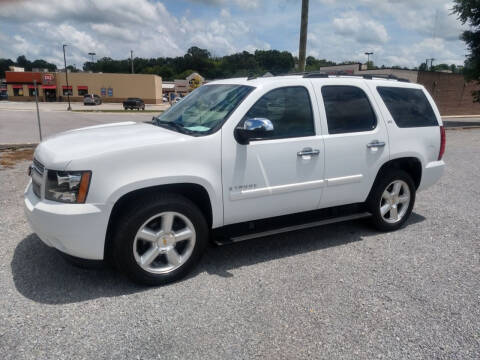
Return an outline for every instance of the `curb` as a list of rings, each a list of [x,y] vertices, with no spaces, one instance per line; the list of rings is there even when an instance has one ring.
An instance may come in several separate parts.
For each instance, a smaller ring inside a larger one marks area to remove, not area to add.
[[[477,126],[461,126],[445,127],[445,130],[463,130],[476,129],[480,129],[480,125],[475,125]]]
[[[0,144],[0,151],[5,150],[14,150],[26,148],[34,148],[39,144],[37,143],[21,143],[19,144]]]
[[[443,120],[443,118],[449,119],[447,118],[480,118],[480,115],[449,115],[447,116],[441,116]]]

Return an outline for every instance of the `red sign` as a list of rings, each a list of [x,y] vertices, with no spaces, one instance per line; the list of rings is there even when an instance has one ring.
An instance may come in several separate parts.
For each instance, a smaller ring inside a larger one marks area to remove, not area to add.
[[[55,75],[50,73],[42,73],[42,84],[45,85],[54,85],[55,83]]]

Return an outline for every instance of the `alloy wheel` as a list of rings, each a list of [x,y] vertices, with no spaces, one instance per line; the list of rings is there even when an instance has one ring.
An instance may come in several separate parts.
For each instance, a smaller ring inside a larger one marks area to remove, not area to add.
[[[395,180],[387,186],[382,194],[380,201],[380,214],[385,222],[393,224],[401,221],[407,212],[410,204],[410,198],[411,200],[410,191],[408,185],[404,180]]]
[[[195,229],[191,221],[185,216],[177,212],[170,211],[158,214],[148,219],[138,230],[133,243],[133,251],[136,262],[145,271],[155,274],[163,274],[171,272],[182,266],[190,257],[194,249],[196,238],[196,234]]]

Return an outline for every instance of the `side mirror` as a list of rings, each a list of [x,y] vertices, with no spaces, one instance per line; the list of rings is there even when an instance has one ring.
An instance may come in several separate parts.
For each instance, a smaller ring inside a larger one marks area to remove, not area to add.
[[[263,118],[250,118],[245,121],[242,127],[237,127],[234,132],[234,136],[238,143],[244,145],[248,145],[251,139],[259,139],[267,137],[272,135],[274,128],[272,123],[269,119]]]

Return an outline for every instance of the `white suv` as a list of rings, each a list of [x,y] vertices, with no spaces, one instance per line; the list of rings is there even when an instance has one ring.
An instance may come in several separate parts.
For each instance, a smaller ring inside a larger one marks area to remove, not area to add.
[[[231,79],[211,82],[199,88],[149,124],[128,122],[96,126],[66,132],[43,141],[36,149],[31,170],[31,180],[25,192],[25,210],[32,228],[45,243],[74,258],[97,260],[110,259],[133,280],[148,284],[160,284],[181,278],[195,265],[209,241],[224,242],[241,240],[369,215],[377,228],[386,231],[398,229],[408,218],[414,205],[416,192],[432,185],[442,176],[444,165],[445,134],[437,107],[427,91],[420,85],[385,79],[307,74],[301,75],[252,79]]]

